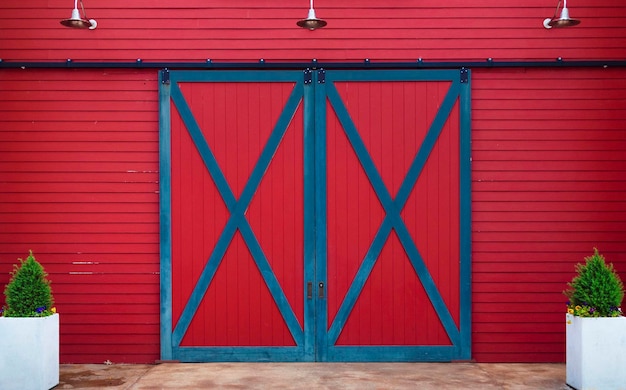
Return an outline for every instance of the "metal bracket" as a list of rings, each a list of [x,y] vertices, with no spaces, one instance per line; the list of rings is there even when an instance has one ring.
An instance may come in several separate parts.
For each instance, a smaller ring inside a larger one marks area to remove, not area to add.
[[[169,69],[166,68],[161,71],[161,78],[162,84],[170,84],[170,74]]]
[[[318,84],[325,84],[325,70],[322,68],[321,67],[318,71],[318,78],[317,80]]]
[[[468,83],[469,75],[469,71],[467,68],[463,67],[460,70],[460,83]]]
[[[304,75],[304,84],[307,85],[308,85],[312,83],[312,72],[310,68],[307,68],[303,71]]]

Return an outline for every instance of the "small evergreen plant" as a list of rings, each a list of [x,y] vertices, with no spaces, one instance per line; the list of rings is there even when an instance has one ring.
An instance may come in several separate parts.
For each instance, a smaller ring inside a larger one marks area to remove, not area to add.
[[[47,278],[48,274],[44,270],[40,263],[36,261],[31,250],[26,260],[18,259],[21,263],[14,265],[14,270],[11,274],[11,278],[4,291],[7,305],[2,313],[6,317],[42,317],[52,315],[55,311],[53,304],[54,302],[50,282]]]
[[[586,264],[576,264],[576,270],[577,274],[568,285],[570,288],[563,293],[569,298],[568,307],[568,313],[583,317],[616,317],[622,315],[620,306],[624,296],[624,286],[619,276],[614,269],[613,264],[606,264],[605,259],[599,252],[597,248],[594,248],[594,255],[585,258]]]

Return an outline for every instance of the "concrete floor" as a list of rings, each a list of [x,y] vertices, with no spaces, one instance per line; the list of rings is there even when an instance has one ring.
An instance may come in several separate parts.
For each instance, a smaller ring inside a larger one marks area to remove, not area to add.
[[[471,363],[166,363],[155,365],[98,365],[94,364],[60,365],[60,383],[55,389],[97,388],[102,389],[352,389],[358,390],[379,389],[504,389],[563,390],[570,389],[565,383],[565,364],[493,364]]]

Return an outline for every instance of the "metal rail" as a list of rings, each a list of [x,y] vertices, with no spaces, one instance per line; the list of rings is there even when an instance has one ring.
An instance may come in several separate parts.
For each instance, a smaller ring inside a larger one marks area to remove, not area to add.
[[[192,62],[144,61],[140,59],[129,62],[76,61],[69,59],[65,61],[7,61],[0,59],[0,69],[47,69],[70,68],[74,69],[89,68],[105,68],[170,69],[207,69],[224,70],[231,69],[235,70],[244,69],[296,69],[313,68],[336,69],[423,69],[480,68],[591,68],[595,67],[606,68],[619,68],[626,67],[626,60],[565,60],[560,57],[552,61],[548,60],[498,61],[489,58],[484,61],[426,61],[421,59],[411,62],[399,62],[373,61],[366,59],[361,62],[321,62],[314,59],[309,62],[273,62],[262,59],[256,62],[217,62],[210,60]]]

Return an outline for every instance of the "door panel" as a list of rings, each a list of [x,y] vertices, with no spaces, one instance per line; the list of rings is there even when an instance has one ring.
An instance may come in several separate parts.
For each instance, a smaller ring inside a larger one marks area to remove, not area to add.
[[[321,308],[328,317],[317,321],[327,332],[318,335],[318,360],[450,360],[469,356],[469,343],[464,339],[469,335],[468,294],[459,281],[469,278],[467,253],[461,256],[461,247],[469,239],[468,232],[461,237],[461,221],[470,216],[461,198],[470,194],[467,184],[461,184],[463,176],[469,173],[469,158],[462,164],[461,142],[468,134],[469,119],[460,124],[461,111],[469,97],[458,72],[336,72],[324,73],[324,81],[316,90],[316,109],[326,124],[315,129],[326,142],[316,152],[325,156],[325,168],[317,174],[318,195],[324,197],[319,206],[327,212],[321,215],[318,230],[326,229],[317,247],[326,255],[323,261],[317,256],[317,273],[325,277],[328,288],[327,306]]]
[[[312,352],[306,353],[304,331],[306,321],[304,298],[304,178],[303,83],[300,71],[281,75],[241,73],[172,72],[162,105],[169,104],[170,140],[169,192],[166,187],[163,203],[172,205],[168,212],[171,225],[165,235],[171,235],[171,245],[162,244],[165,253],[171,252],[163,270],[171,280],[162,284],[165,306],[171,298],[171,321],[165,317],[161,325],[171,336],[170,358],[190,361],[223,360],[311,360]]]
[[[161,76],[161,232],[162,358],[189,361],[378,361],[452,360],[469,358],[469,74],[465,71],[319,71],[298,72],[162,71]]]

